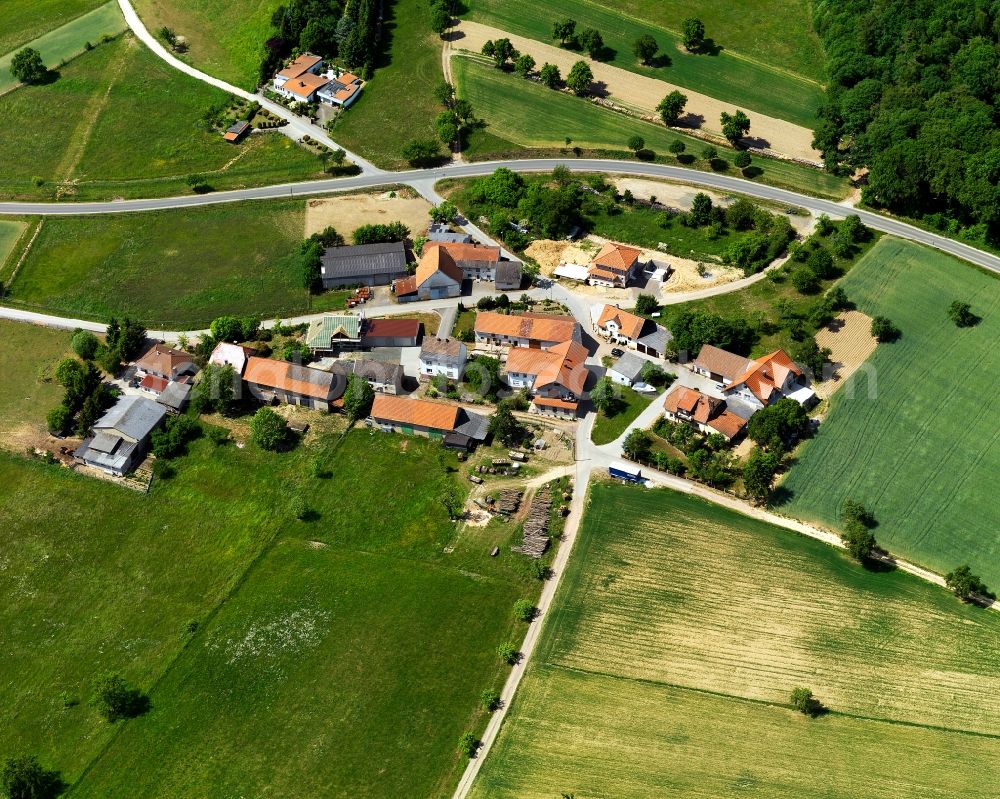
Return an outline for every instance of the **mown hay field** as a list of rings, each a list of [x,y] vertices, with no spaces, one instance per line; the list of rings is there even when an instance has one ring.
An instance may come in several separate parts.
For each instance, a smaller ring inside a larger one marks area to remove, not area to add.
[[[1000,642],[1000,616],[963,605],[944,591],[902,573],[865,571],[836,549],[680,494],[599,483],[593,486],[579,539],[531,671],[477,784],[475,797],[531,797],[573,792],[578,796],[738,796],[753,788],[760,796],[887,797],[952,796],[1000,778],[995,758],[1000,749]],[[789,692],[797,685],[809,686],[832,713],[809,720],[788,707]],[[874,745],[882,755],[865,757]]]
[[[824,97],[819,82],[773,67],[770,61],[747,60],[724,50],[714,55],[688,53],[681,47],[680,36],[652,23],[623,14],[616,4],[579,0],[539,3],[528,0],[471,0],[468,18],[508,33],[535,39],[541,42],[558,44],[552,35],[553,22],[569,17],[575,20],[577,34],[590,27],[601,31],[606,49],[605,61],[615,66],[680,86],[741,108],[807,127],[815,125],[815,114]],[[644,34],[652,35],[660,47],[660,62],[654,66],[641,65],[633,52],[633,43]],[[674,18],[673,29],[679,28],[684,16]],[[810,60],[814,69],[822,67],[822,60]],[[706,29],[706,37],[717,36],[717,30]],[[755,20],[752,30],[756,33],[760,30]],[[580,57],[587,61],[587,53],[579,52]],[[456,47],[464,46],[459,38]]]
[[[307,311],[308,305],[296,251],[302,238],[305,211],[302,199],[223,204],[189,209],[111,215],[52,218],[47,219],[10,288],[9,303],[30,309],[104,321],[112,316],[131,315],[154,329],[200,329],[217,316],[228,314],[288,315]]]
[[[996,499],[996,484],[1000,469],[1000,397],[996,390],[1000,361],[1000,281],[946,255],[902,241],[884,238],[857,264],[840,284],[862,313],[888,316],[903,333],[897,342],[880,345],[864,367],[831,400],[830,412],[814,439],[805,443],[781,487],[787,499],[786,512],[837,528],[842,504],[848,497],[864,503],[878,517],[877,539],[894,553],[943,573],[966,562],[994,588],[1000,587],[1000,504]],[[955,299],[969,301],[982,322],[971,328],[958,328],[947,318],[947,306]],[[868,374],[875,377],[869,395]]]
[[[575,146],[628,153],[626,144],[631,136],[639,135],[657,156],[669,156],[669,145],[676,140],[685,143],[687,155],[696,156],[705,148],[705,141],[678,133],[661,125],[624,115],[564,92],[553,91],[541,85],[501,71],[468,57],[454,56],[450,61],[458,94],[470,102],[486,128],[471,132],[467,154],[474,159],[509,154],[519,148],[566,148],[566,137]],[[847,195],[849,187],[846,181],[826,172],[791,162],[754,156],[753,165],[743,176],[759,182],[785,187],[815,195],[840,199]],[[731,164],[733,151],[721,147],[714,166],[735,175],[738,171]],[[710,169],[706,161],[698,159],[684,165],[698,169]]]

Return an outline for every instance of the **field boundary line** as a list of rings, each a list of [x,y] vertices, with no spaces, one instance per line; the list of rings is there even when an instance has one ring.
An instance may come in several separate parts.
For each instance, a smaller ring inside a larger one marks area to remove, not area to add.
[[[23,264],[26,260],[42,228],[44,221],[44,217],[39,219],[34,231],[28,241],[23,248],[20,255],[11,272],[7,285],[8,291],[13,287],[16,278]]]
[[[757,698],[740,696],[713,690],[647,678],[636,677],[571,666],[553,661],[548,661],[538,666],[545,668],[571,673],[594,676],[613,680],[694,693],[728,700],[790,711],[794,710],[791,705]],[[869,716],[825,708],[825,715],[875,723],[879,723],[994,740],[1000,740],[1000,733],[986,733],[977,731],[875,716]]]
[[[470,758],[451,799],[466,799],[475,781],[480,769],[495,741],[540,638],[546,620],[564,574],[575,542],[577,538],[582,517],[588,503],[590,479],[592,467],[589,460],[576,460],[570,516],[564,528],[557,553],[552,565],[553,576],[545,584],[536,606],[536,616],[530,623],[520,649],[520,658],[513,666],[501,692],[499,709],[492,714],[481,737],[478,751]],[[583,423],[577,425],[577,440]]]

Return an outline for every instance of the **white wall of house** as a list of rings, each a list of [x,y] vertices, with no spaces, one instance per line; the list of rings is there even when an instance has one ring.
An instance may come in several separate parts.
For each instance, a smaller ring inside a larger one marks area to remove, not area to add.
[[[443,376],[450,380],[459,380],[464,370],[463,366],[456,366],[444,364],[432,361],[426,361],[422,359],[419,362],[421,375],[429,377]]]
[[[526,373],[514,372],[507,372],[506,377],[508,383],[511,387],[520,389],[524,388],[532,391],[536,375]]]
[[[609,369],[606,374],[615,383],[630,387],[633,385],[633,381],[628,377],[613,369]]]

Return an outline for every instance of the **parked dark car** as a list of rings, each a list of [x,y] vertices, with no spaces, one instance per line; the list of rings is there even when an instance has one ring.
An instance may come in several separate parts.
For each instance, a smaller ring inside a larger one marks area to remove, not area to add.
[[[624,351],[619,348],[613,348],[611,351],[611,355],[616,358],[620,358],[625,354]]]

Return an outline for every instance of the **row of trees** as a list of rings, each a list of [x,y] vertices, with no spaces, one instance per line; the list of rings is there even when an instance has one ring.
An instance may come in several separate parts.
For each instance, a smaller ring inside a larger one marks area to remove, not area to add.
[[[603,60],[614,54],[605,45],[601,32],[593,27],[577,31],[577,21],[571,18],[564,18],[554,22],[552,28],[552,38],[557,39],[562,47],[577,50],[583,50],[596,60]],[[692,53],[702,52],[706,44],[704,24],[698,18],[686,18],[682,24],[682,39],[685,49]],[[632,50],[638,60],[644,65],[655,65],[660,46],[651,34],[643,34],[633,42]]]

